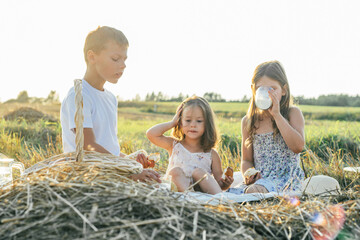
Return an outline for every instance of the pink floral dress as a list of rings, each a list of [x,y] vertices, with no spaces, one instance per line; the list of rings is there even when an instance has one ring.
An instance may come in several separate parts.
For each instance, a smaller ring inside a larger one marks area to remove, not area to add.
[[[198,168],[202,169],[212,175],[211,165],[212,163],[211,152],[201,152],[193,153],[188,150],[179,142],[175,141],[174,144],[171,156],[170,155],[168,167],[166,173],[165,178],[168,178],[170,172],[173,168],[178,167],[182,169],[186,177],[191,178],[192,183],[192,174],[195,169]]]

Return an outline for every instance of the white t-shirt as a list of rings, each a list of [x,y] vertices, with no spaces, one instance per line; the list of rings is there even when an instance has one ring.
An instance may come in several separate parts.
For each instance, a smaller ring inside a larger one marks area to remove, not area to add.
[[[83,128],[92,128],[96,139],[96,143],[100,145],[114,155],[120,155],[120,148],[117,136],[117,99],[113,94],[105,89],[101,91],[93,87],[83,79],[82,82],[83,109],[84,117]],[[60,117],[62,129],[62,139],[64,152],[72,152],[76,151],[75,137],[75,133],[74,129],[76,128],[74,119],[76,110],[75,101],[75,94],[74,87],[72,87],[63,101],[61,106]]]

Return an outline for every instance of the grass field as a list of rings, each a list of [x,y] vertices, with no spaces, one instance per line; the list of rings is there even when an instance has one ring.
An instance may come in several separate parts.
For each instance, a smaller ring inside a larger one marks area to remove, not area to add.
[[[269,226],[278,233],[283,227],[284,215],[288,219],[301,215],[305,208],[312,209],[315,204],[321,204],[330,206],[337,203],[342,203],[347,212],[347,219],[338,239],[357,239],[360,234],[359,210],[360,204],[358,200],[360,181],[360,174],[353,174],[342,171],[345,166],[359,166],[360,136],[360,121],[351,120],[360,116],[360,108],[342,108],[310,106],[300,106],[304,113],[306,120],[305,132],[306,136],[306,147],[300,156],[304,163],[304,169],[308,175],[316,175],[321,174],[331,176],[338,180],[344,194],[337,197],[323,200],[303,197],[300,213],[293,207],[289,207],[277,213],[282,215],[280,222]],[[7,121],[3,117],[10,112],[25,106],[30,107],[59,119],[59,113],[60,105],[46,105],[0,104],[0,152],[21,162],[27,167],[55,155],[62,153],[61,136],[61,127],[59,121],[51,122],[44,120],[32,122],[22,119]],[[154,169],[162,173],[166,171],[168,155],[164,150],[151,144],[145,136],[146,130],[157,123],[171,120],[178,103],[157,103],[157,112],[154,111],[154,103],[126,103],[119,103],[118,116],[118,135],[122,152],[130,153],[142,148],[149,152],[160,152],[161,160]],[[230,166],[239,171],[240,165],[241,119],[246,111],[247,104],[241,103],[211,103],[217,115],[217,123],[221,136],[221,141],[218,148],[222,161],[223,168]],[[255,203],[259,205],[238,205],[239,213],[244,213],[244,208],[248,209],[252,207],[271,212],[274,206],[279,208],[280,204],[276,198],[274,201]],[[304,220],[291,221],[285,220],[289,229],[285,231],[286,239],[290,239],[286,232],[306,232],[305,228],[310,229]],[[264,228],[257,226],[260,236],[268,228],[267,224]],[[252,229],[256,229],[248,217],[244,223],[250,224]],[[303,230],[290,230],[299,224]],[[337,116],[341,120],[334,120]]]
[[[308,113],[305,126],[306,144],[307,149],[302,152],[304,160],[309,152],[315,153],[319,160],[329,163],[333,154],[339,154],[343,156],[344,164],[357,164],[359,157],[360,135],[360,121],[331,120],[338,114],[349,114],[360,115],[360,108],[348,108],[313,106],[300,106],[303,112]],[[61,153],[61,127],[59,122],[52,123],[43,120],[33,123],[29,123],[25,119],[17,121],[10,121],[0,120],[0,151],[13,157],[19,158],[28,166],[41,159],[56,153]],[[163,160],[159,167],[163,170],[166,166],[167,153],[153,145],[148,141],[145,135],[146,130],[157,123],[171,120],[178,103],[167,102],[149,103],[120,102],[118,112],[118,132],[119,140],[123,152],[128,153],[142,148],[150,152],[160,152]],[[217,123],[222,140],[219,146],[219,151],[223,158],[223,164],[232,166],[238,169],[239,165],[239,158],[238,153],[241,140],[241,119],[246,113],[247,103],[210,103],[217,116]],[[0,104],[0,118],[10,112],[25,106],[31,107],[59,119],[60,104],[50,105]],[[325,112],[331,118],[327,120],[320,120],[308,117],[317,116]],[[157,106],[155,113],[154,109],[155,103]]]

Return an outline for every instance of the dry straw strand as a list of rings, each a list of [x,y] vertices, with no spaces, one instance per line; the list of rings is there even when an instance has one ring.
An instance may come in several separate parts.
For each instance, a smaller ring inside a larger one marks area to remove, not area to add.
[[[84,116],[83,113],[83,107],[82,86],[82,80],[80,79],[76,79],[75,81],[74,79],[75,100],[76,111],[75,114],[76,135],[75,139],[76,147],[76,161],[80,163],[83,159],[83,148],[84,144],[83,127]]]

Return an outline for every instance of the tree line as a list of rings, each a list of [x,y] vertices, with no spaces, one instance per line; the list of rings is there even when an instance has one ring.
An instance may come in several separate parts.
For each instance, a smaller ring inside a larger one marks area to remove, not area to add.
[[[306,98],[303,96],[294,97],[294,102],[300,105],[308,105],[329,106],[334,106],[355,107],[360,107],[360,95],[352,96],[350,96],[346,94],[331,94],[327,95],[320,95],[319,97],[315,98]]]
[[[345,94],[331,94],[327,95],[321,95],[316,98],[307,98],[303,96],[299,96],[293,97],[295,103],[301,105],[308,105],[331,106],[357,107],[360,107],[360,95],[352,96]],[[190,95],[185,95],[181,93],[175,97],[169,97],[161,92],[157,93],[153,92],[147,94],[144,101],[153,102],[181,102],[186,98]],[[210,102],[250,102],[250,97],[244,95],[241,99],[237,100],[227,100],[217,93],[211,92],[207,92],[202,96]],[[133,101],[142,101],[138,95],[138,99],[133,99]]]
[[[360,107],[360,95],[352,96],[345,94],[330,94],[328,95],[321,95],[317,97],[307,98],[303,96],[298,96],[294,97],[295,104],[304,105],[332,106],[356,107]],[[27,91],[21,91],[18,95],[16,99],[11,99],[5,102],[35,103],[59,103],[59,96],[57,92],[52,89],[46,98],[29,97]],[[179,92],[179,95],[170,97],[165,94],[161,92],[156,93],[154,92],[146,94],[145,99],[141,99],[140,95],[138,93],[135,98],[129,101],[138,102],[142,101],[149,102],[180,102],[190,96]],[[207,92],[202,96],[210,102],[249,102],[250,98],[245,95],[240,99],[236,100],[227,100],[217,93],[213,92]]]
[[[24,90],[19,93],[16,99],[10,99],[3,103],[14,103],[12,102],[21,103],[47,103],[51,104],[56,103],[60,103],[59,96],[59,95],[55,90],[51,90],[47,97],[46,98],[34,97],[29,97],[29,96],[26,90]]]
[[[150,102],[180,102],[189,97],[189,95],[184,95],[186,94],[179,93],[179,95],[174,97],[170,97],[166,95],[161,92],[156,93],[154,92],[150,93],[148,93],[145,98],[145,101]],[[212,92],[206,92],[202,97],[206,99],[210,102],[226,102],[226,99],[222,98],[222,97],[220,94]],[[138,98],[134,100],[142,100]]]

